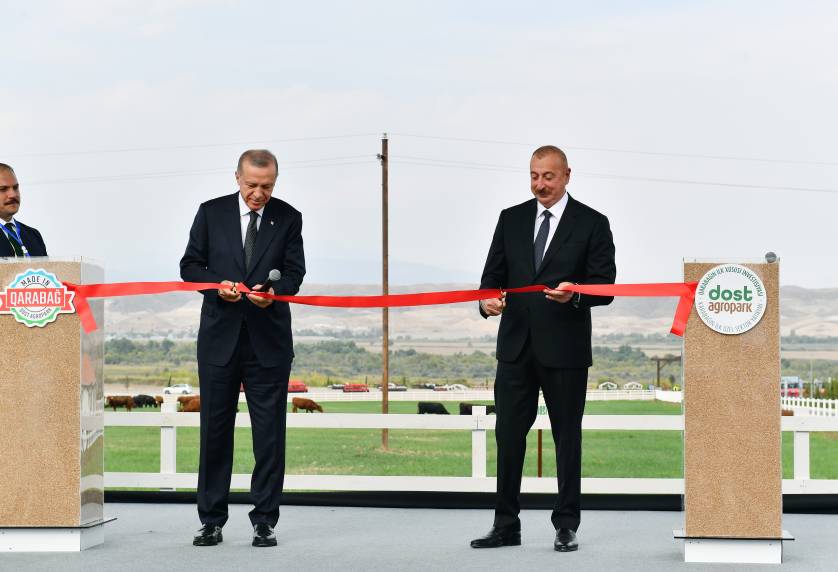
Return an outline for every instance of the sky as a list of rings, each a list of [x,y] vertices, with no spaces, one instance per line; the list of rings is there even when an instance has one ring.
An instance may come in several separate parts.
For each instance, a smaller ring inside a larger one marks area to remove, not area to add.
[[[815,288],[838,287],[838,265],[833,247],[838,209],[838,68],[838,5],[833,2],[642,1],[628,2],[259,2],[135,1],[0,2],[0,20],[6,23],[0,55],[0,161],[13,165],[22,187],[20,220],[41,230],[51,256],[88,257],[103,262],[108,281],[179,279],[178,265],[199,203],[236,190],[233,174],[238,156],[246,148],[269,147],[280,159],[276,195],[302,211],[309,283],[376,283],[381,277],[381,171],[376,156],[386,131],[390,150],[390,278],[392,283],[478,283],[499,210],[530,199],[528,161],[533,148],[550,143],[566,149],[571,167],[570,195],[609,216],[617,250],[618,282],[681,281],[683,258],[754,261],[773,250],[781,257],[781,283]]]

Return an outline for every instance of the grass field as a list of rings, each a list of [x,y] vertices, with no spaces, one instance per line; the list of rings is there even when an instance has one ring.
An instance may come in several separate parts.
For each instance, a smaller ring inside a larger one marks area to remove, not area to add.
[[[293,474],[416,475],[439,476],[469,476],[471,469],[471,436],[470,431],[390,430],[390,450],[381,449],[381,430],[289,429],[287,437],[286,473]],[[583,477],[682,477],[682,434],[676,431],[585,431],[583,437]],[[106,433],[105,471],[124,472],[157,472],[159,468],[159,428],[107,427]],[[811,478],[816,479],[838,479],[838,433],[811,433]],[[681,405],[652,401],[613,401],[609,402],[588,402],[585,414],[640,415],[663,414],[681,414]],[[178,428],[177,472],[198,472],[198,428]],[[250,473],[253,467],[250,429],[236,429],[234,461],[234,473]],[[380,413],[380,404],[375,402],[328,402],[322,404],[329,413]],[[532,430],[528,439],[524,476],[536,476],[537,434]],[[543,475],[555,476],[555,456],[549,432],[544,431]],[[792,433],[784,433],[783,438],[783,478],[792,477]],[[390,402],[390,413],[416,413],[416,402]],[[488,475],[495,476],[494,432],[488,432]],[[456,413],[456,403],[445,403],[450,412]]]

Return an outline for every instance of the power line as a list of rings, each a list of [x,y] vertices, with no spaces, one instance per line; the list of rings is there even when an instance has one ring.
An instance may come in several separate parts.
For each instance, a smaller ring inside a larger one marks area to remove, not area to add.
[[[647,182],[678,184],[750,189],[759,190],[774,190],[785,191],[806,192],[830,194],[838,194],[838,189],[830,189],[803,187],[779,186],[755,184],[734,183],[691,180],[647,177],[639,177],[623,175],[617,175],[593,173],[583,171],[581,174],[592,177]]]
[[[573,170],[574,174],[597,178],[644,182],[736,188],[759,190],[771,190],[822,193],[827,194],[838,194],[838,189],[831,189],[804,187],[780,186],[695,180],[637,176],[601,173]],[[391,155],[391,163],[435,167],[462,168],[474,170],[526,173],[526,169],[518,167],[442,159],[396,156]]]
[[[838,194],[838,190],[834,189],[753,184],[638,176],[580,171],[574,170],[574,174],[596,178],[655,183],[689,185],[760,190],[771,190]],[[229,172],[229,168],[202,169],[138,173],[69,178],[27,182],[26,186],[83,183],[115,182],[196,176]],[[441,167],[500,172],[526,173],[525,168],[508,165],[401,155],[391,156],[390,161],[399,164],[418,166]],[[297,169],[373,164],[376,160],[375,156],[365,154],[283,162],[280,166],[281,171]],[[358,159],[369,159],[364,161]]]
[[[818,166],[838,166],[838,162],[768,158],[760,157],[730,156],[718,155],[663,152],[643,150],[579,146],[564,146],[563,149],[572,150],[617,153],[667,157],[738,161]],[[518,146],[525,146],[531,148],[539,147],[539,144],[498,140],[439,136],[401,133],[393,133],[392,135],[404,137],[436,140]]]
[[[442,159],[426,157],[421,157],[402,155],[390,155],[394,158],[406,160],[403,162],[427,162],[437,164],[449,164],[453,166],[461,165],[465,166],[482,167],[493,170],[501,170],[519,172],[526,172],[527,169],[519,166],[501,165],[497,164],[447,159]]]
[[[116,175],[108,175],[47,180],[31,182],[27,182],[25,186],[84,183],[119,182],[137,180],[162,179],[205,175],[231,172],[230,168],[204,169],[139,173]],[[375,157],[370,155],[328,159],[299,161],[294,163],[306,163],[304,164],[280,164],[280,171],[299,169],[369,164],[375,163]],[[367,158],[369,161],[336,160],[339,159],[356,159],[358,158]]]
[[[138,147],[128,147],[109,149],[95,149],[72,151],[52,151],[48,152],[3,154],[4,157],[19,158],[57,156],[74,156],[104,154],[110,154],[216,148],[235,146],[246,146],[260,143],[264,144],[356,138],[378,136],[380,133],[358,133],[352,134],[270,139],[257,139],[245,141]],[[680,158],[702,159],[817,166],[838,166],[838,162],[767,158],[763,157],[730,156],[707,154],[669,152],[603,147],[575,146],[566,146],[565,149],[572,150]],[[536,143],[474,138],[454,137],[405,133],[392,133],[397,136],[411,138],[486,144],[520,146],[531,148],[538,146]]]
[[[142,152],[211,148],[234,146],[244,146],[259,143],[280,143],[321,140],[354,138],[380,135],[377,133],[363,133],[359,134],[335,135],[276,139],[261,139],[246,141],[175,145],[165,146],[132,147],[71,151],[53,151],[49,152],[6,154],[2,156],[6,157],[18,158],[33,157],[60,156],[69,156]]]

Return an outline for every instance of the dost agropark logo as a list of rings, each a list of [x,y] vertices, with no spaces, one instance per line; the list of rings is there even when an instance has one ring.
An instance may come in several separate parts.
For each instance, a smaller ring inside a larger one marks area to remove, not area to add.
[[[695,304],[698,315],[705,324],[715,331],[724,334],[741,334],[753,328],[763,316],[767,302],[765,288],[760,278],[751,270],[743,266],[735,264],[726,264],[714,267],[703,276],[697,285]]]
[[[24,324],[28,327],[42,327],[56,320],[58,314],[65,313],[71,313],[75,311],[72,302],[75,293],[68,290],[54,275],[42,269],[34,270],[30,269],[15,278],[0,295],[0,314],[12,314],[17,321]]]

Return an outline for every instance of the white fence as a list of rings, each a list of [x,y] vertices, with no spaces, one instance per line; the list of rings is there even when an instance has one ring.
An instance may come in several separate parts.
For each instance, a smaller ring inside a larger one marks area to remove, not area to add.
[[[795,415],[804,415],[826,417],[838,417],[838,400],[823,399],[815,398],[781,397],[781,403],[783,408],[792,410]]]
[[[362,491],[408,491],[495,492],[495,479],[487,477],[487,431],[495,428],[495,416],[485,414],[485,407],[475,405],[472,416],[451,416],[407,414],[287,414],[288,428],[358,429],[455,430],[470,431],[472,435],[472,468],[470,476],[368,476],[346,475],[285,475],[285,490]],[[167,490],[197,487],[197,474],[176,472],[176,433],[178,427],[199,427],[199,413],[141,413],[105,412],[105,426],[160,427],[160,472],[153,473],[105,472],[105,487],[137,487]],[[783,480],[783,493],[788,494],[838,494],[838,480],[810,480],[809,437],[811,432],[838,432],[838,417],[782,417],[782,430],[794,432],[794,466],[793,479]],[[662,478],[582,478],[582,493],[627,494],[684,494],[684,479]],[[583,430],[660,431],[684,431],[684,417],[679,415],[590,415],[583,418]],[[556,478],[524,477],[522,484],[522,492],[553,493],[557,491]],[[235,489],[249,489],[251,476],[247,474],[233,474],[231,487]],[[246,412],[236,415],[236,427],[250,427],[250,418]],[[540,415],[532,428],[550,430],[549,419]]]
[[[623,400],[655,400],[655,390],[588,390],[586,396],[586,401],[600,401]]]
[[[655,399],[661,401],[672,403],[683,403],[683,391],[677,391],[655,390]]]

